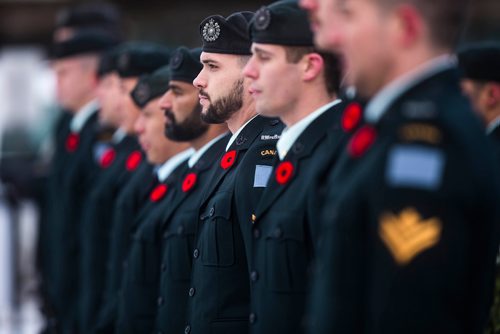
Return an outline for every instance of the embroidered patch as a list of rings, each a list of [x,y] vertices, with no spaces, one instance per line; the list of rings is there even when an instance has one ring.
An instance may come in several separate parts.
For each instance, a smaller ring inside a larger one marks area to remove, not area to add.
[[[262,141],[269,140],[276,140],[280,139],[280,135],[276,134],[274,135],[261,135],[261,139]]]
[[[382,215],[380,219],[379,234],[382,240],[389,250],[397,263],[402,266],[408,264],[418,255],[424,251],[436,245],[440,239],[442,228],[442,223],[438,218],[422,219],[421,215],[413,208],[407,208],[396,215],[392,213],[386,213]]]
[[[254,183],[253,187],[266,187],[271,174],[272,174],[272,166],[262,165],[256,165],[254,179]]]
[[[401,138],[406,141],[419,141],[426,142],[432,144],[439,144],[442,139],[442,135],[440,130],[434,126],[426,124],[420,123],[412,123],[404,126],[399,129],[399,133]]]
[[[386,180],[389,185],[395,187],[410,187],[428,190],[435,190],[440,187],[445,163],[445,158],[442,152],[437,149],[415,146],[405,145],[398,145],[389,152],[386,170]]]

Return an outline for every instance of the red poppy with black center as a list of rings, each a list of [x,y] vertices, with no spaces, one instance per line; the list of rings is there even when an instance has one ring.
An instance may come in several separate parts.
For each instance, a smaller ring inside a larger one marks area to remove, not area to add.
[[[164,198],[166,194],[168,189],[167,185],[163,184],[161,184],[156,187],[153,190],[150,195],[150,200],[153,202],[157,202]]]
[[[235,150],[230,150],[232,151],[227,152],[222,158],[220,162],[220,166],[225,170],[233,166],[236,161],[236,157],[237,153]]]
[[[342,116],[341,123],[342,128],[346,132],[350,132],[356,128],[359,124],[361,120],[362,114],[362,109],[360,104],[355,102],[353,102],[346,107]]]
[[[288,183],[290,180],[293,174],[294,168],[292,163],[288,161],[286,161],[281,163],[277,166],[275,174],[277,182],[282,185]]]
[[[185,178],[182,184],[182,190],[183,192],[187,192],[191,190],[196,184],[197,180],[197,174],[195,173],[189,173]]]
[[[71,153],[76,151],[78,147],[80,139],[79,134],[75,133],[70,133],[72,134],[69,134],[66,140],[66,150]]]
[[[128,157],[126,163],[126,169],[129,171],[134,171],[140,164],[142,160],[142,155],[140,151],[133,151]]]
[[[112,148],[108,148],[103,154],[100,161],[101,167],[105,169],[106,168],[110,167],[114,161],[116,156],[116,151]]]
[[[372,126],[366,125],[358,130],[351,139],[348,146],[348,151],[353,158],[358,158],[364,155],[372,145],[375,141],[376,137],[376,131]]]

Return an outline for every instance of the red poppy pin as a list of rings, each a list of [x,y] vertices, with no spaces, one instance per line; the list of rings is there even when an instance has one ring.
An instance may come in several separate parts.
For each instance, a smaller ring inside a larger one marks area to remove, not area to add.
[[[220,162],[220,166],[225,170],[233,166],[236,161],[236,157],[237,153],[235,150],[230,150],[232,151],[227,152],[222,158]]]
[[[129,171],[134,171],[140,164],[142,160],[142,155],[140,151],[133,151],[128,157],[126,161],[126,169]]]
[[[112,148],[110,148],[106,150],[101,157],[100,164],[103,169],[105,169],[111,166],[114,161],[116,156],[116,151]]]
[[[66,140],[66,150],[71,153],[75,152],[77,150],[79,143],[80,139],[79,134],[75,133],[70,133],[72,134],[69,134]]]
[[[166,194],[168,189],[167,185],[163,184],[161,184],[159,185],[153,189],[150,195],[150,200],[153,202],[157,202],[164,198]]]
[[[279,184],[283,185],[289,182],[293,174],[294,168],[292,163],[288,161],[284,161],[277,166],[275,176],[276,176],[276,180]]]
[[[182,191],[184,192],[188,192],[196,185],[197,179],[197,174],[195,173],[189,173],[185,178],[182,184]]]
[[[359,129],[353,136],[350,141],[348,145],[348,151],[353,158],[358,158],[365,154],[375,141],[376,137],[376,131],[372,126],[366,125]]]
[[[350,132],[354,130],[359,124],[361,120],[362,114],[362,109],[360,104],[356,102],[352,102],[354,103],[351,103],[346,107],[342,116],[341,123],[342,127],[345,132]]]

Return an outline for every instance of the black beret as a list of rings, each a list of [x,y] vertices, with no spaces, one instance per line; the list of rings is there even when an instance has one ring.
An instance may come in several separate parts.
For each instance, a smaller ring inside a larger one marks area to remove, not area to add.
[[[463,73],[463,76],[468,79],[480,81],[487,81],[500,82],[500,44],[495,42],[484,42],[480,43],[474,44],[465,47],[465,48],[458,52],[459,65]]]
[[[189,49],[185,47],[180,47],[173,52],[170,63],[171,75],[171,80],[183,81],[190,83],[196,78],[202,69],[202,65],[200,61],[201,48]]]
[[[62,27],[81,29],[79,28],[98,27],[102,27],[119,26],[121,18],[120,12],[118,10],[115,6],[107,3],[91,3],[89,4],[84,4],[77,6],[66,8],[59,12],[56,19],[56,28],[64,28]]]
[[[284,0],[273,3],[268,6],[264,6],[257,11],[251,21],[250,26],[250,32],[252,41],[257,43],[268,44],[273,44],[291,46],[314,46],[314,40],[313,33],[311,30],[307,12],[298,6],[297,1],[291,0]]]
[[[170,70],[169,66],[163,66],[154,72],[150,74],[143,75],[138,82],[130,94],[132,98],[135,103],[139,108],[143,108],[151,101],[160,96],[164,94],[168,89],[170,78]]]
[[[227,54],[246,55],[251,55],[251,42],[248,30],[250,21],[253,16],[253,12],[237,12],[225,18],[219,15],[215,15],[208,17],[201,22],[200,27],[200,34],[203,43],[202,50],[203,52]]]
[[[112,72],[117,71],[117,56],[116,49],[106,50],[103,54],[102,52],[99,62],[98,73],[97,73],[99,77],[101,77]]]
[[[117,67],[119,75],[123,78],[130,77],[138,77],[144,74],[150,74],[156,70],[168,64],[170,57],[170,52],[168,48],[154,43],[146,42],[129,42],[120,46],[117,51]]]
[[[51,55],[52,59],[59,59],[83,54],[94,53],[101,53],[114,47],[119,43],[115,36],[91,29],[84,29],[77,32],[66,40],[54,43],[52,46]]]

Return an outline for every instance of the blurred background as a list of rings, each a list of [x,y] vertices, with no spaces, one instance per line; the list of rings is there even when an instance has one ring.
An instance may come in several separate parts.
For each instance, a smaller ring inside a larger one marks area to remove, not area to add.
[[[90,1],[50,0],[0,0],[0,333],[37,333],[43,324],[39,311],[39,302],[37,292],[37,276],[35,268],[35,254],[39,211],[36,198],[41,186],[39,179],[44,175],[51,149],[51,131],[58,109],[55,103],[54,79],[47,57],[57,16],[62,9]],[[199,46],[198,24],[207,16],[214,14],[226,15],[239,10],[255,10],[271,1],[257,0],[226,1],[222,0],[144,1],[122,0],[106,2],[114,4],[121,12],[123,28],[126,40],[145,40],[157,42],[173,47],[181,44],[190,47]],[[470,21],[464,34],[463,41],[472,41],[489,39],[500,40],[500,0],[473,0],[470,9]]]

